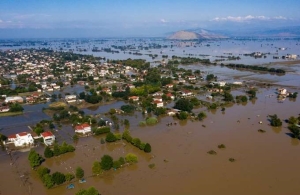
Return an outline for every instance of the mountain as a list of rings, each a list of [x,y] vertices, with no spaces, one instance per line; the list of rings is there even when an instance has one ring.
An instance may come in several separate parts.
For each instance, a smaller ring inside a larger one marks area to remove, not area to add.
[[[199,39],[204,40],[220,39],[229,38],[225,36],[220,34],[214,33],[214,32],[203,29],[195,29],[193,30],[186,30],[178,31],[174,33],[167,37],[167,39],[185,40]]]

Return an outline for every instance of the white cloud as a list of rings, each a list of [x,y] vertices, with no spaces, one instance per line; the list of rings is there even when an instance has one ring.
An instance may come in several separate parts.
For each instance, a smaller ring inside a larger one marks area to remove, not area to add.
[[[169,22],[168,21],[164,19],[160,19],[160,22],[165,23]]]
[[[256,16],[248,15],[246,16],[239,16],[235,17],[231,16],[223,17],[217,17],[212,20],[213,21],[223,21],[240,22],[244,22],[254,20],[266,20],[264,21],[269,20],[285,20],[288,18],[281,16],[272,17],[262,16]]]

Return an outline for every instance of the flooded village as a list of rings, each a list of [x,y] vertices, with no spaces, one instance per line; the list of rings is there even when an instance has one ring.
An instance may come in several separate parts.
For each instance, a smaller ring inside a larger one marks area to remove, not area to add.
[[[300,159],[299,153],[300,119],[299,85],[300,81],[300,39],[230,39],[206,41],[185,41],[145,38],[141,39],[76,39],[54,40],[1,40],[0,45],[0,134],[2,148],[0,162],[1,170],[0,194],[74,194],[82,189],[97,190],[103,195],[131,194],[294,194],[300,190],[299,184],[300,177],[296,169]]]

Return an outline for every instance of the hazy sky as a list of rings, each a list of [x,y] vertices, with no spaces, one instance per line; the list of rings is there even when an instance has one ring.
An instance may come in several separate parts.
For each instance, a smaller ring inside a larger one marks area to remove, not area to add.
[[[146,0],[148,1],[140,0],[0,0],[0,38],[17,37],[85,37],[138,36],[161,36],[169,32],[186,29],[197,28],[202,28],[214,30],[231,29],[271,28],[285,26],[300,26],[300,0]]]

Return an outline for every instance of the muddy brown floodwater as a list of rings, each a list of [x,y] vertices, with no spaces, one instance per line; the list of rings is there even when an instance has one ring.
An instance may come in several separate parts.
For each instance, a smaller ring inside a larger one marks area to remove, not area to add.
[[[123,141],[100,145],[100,137],[81,138],[77,144],[75,152],[48,159],[43,165],[49,167],[53,172],[58,171],[65,173],[69,172],[73,173],[77,166],[81,166],[85,171],[87,183],[81,184],[75,181],[75,188],[71,190],[66,190],[66,184],[50,190],[45,189],[34,171],[30,169],[27,159],[28,153],[16,152],[12,154],[13,165],[9,165],[11,161],[9,155],[2,155],[0,174],[1,174],[0,187],[1,194],[45,194],[49,195],[64,194],[74,194],[80,189],[94,186],[103,195],[147,195],[160,194],[185,195],[212,194],[248,195],[258,194],[269,195],[298,194],[300,190],[300,176],[298,168],[300,161],[300,149],[299,140],[292,138],[288,135],[287,123],[283,122],[283,127],[275,128],[269,126],[267,115],[276,114],[283,120],[293,116],[298,116],[300,106],[299,96],[295,102],[287,99],[282,103],[278,103],[275,93],[275,86],[267,89],[259,89],[258,98],[254,103],[250,101],[246,104],[237,104],[226,108],[225,112],[218,110],[214,112],[207,112],[207,117],[203,122],[195,121],[178,121],[176,126],[165,126],[169,122],[174,122],[173,117],[162,117],[158,125],[150,127],[141,128],[136,126],[131,126],[131,133],[133,137],[139,137],[142,141],[152,143],[152,154],[147,154]],[[94,161],[99,160],[105,153],[117,158],[125,155],[131,151],[139,156],[139,162],[115,171],[111,170],[98,177],[89,177],[92,173],[91,168]],[[208,150],[214,150],[218,153],[214,155],[207,154]],[[227,147],[223,149],[217,148],[218,144],[223,144]],[[152,170],[147,166],[152,163],[156,165]],[[264,129],[266,133],[259,133],[257,129]],[[43,147],[38,147],[38,152],[43,153]],[[235,158],[236,162],[230,162],[228,158]]]

